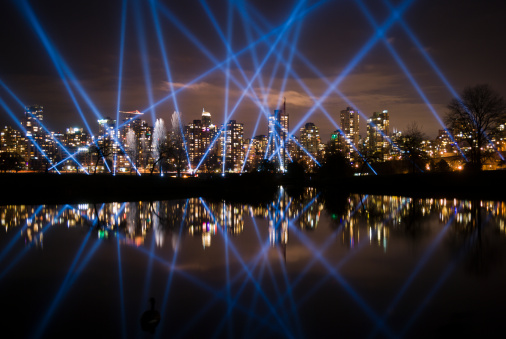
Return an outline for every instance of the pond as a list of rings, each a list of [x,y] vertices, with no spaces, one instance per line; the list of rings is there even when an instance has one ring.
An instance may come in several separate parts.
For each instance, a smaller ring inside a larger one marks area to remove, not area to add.
[[[108,338],[187,338],[192,337],[229,338],[307,338],[338,336],[353,337],[425,337],[429,335],[501,336],[506,310],[506,227],[506,202],[496,201],[434,199],[330,193],[322,194],[313,188],[291,193],[281,188],[273,201],[251,204],[195,198],[171,201],[29,206],[19,205],[0,206],[0,284],[3,312],[1,324],[3,332],[19,338],[89,337]]]

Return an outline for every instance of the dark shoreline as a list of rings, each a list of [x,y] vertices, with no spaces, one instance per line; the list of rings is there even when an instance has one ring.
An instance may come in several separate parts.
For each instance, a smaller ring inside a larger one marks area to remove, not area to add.
[[[141,177],[132,175],[97,175],[24,173],[16,174],[0,174],[0,185],[2,193],[0,197],[0,205],[17,204],[97,203],[119,201],[152,201],[201,197],[249,203],[268,201],[274,197],[278,186],[282,185],[291,188],[315,187],[322,190],[325,194],[345,194],[354,193],[419,197],[500,200],[506,200],[506,171],[486,171],[479,173],[441,173],[351,177],[330,180],[326,180],[315,177],[309,178],[291,178],[286,176],[250,174],[207,177],[180,179],[146,175]]]

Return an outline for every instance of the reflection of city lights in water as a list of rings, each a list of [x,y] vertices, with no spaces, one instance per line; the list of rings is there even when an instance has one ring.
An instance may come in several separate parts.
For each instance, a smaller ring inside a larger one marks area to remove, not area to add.
[[[161,201],[153,203],[133,202],[128,203],[84,204],[74,206],[4,206],[0,208],[0,219],[7,234],[19,234],[18,240],[27,248],[41,249],[50,227],[77,228],[88,228],[96,238],[109,241],[116,236],[119,246],[130,246],[157,262],[167,266],[173,274],[188,276],[176,269],[174,258],[159,256],[155,251],[146,249],[146,244],[154,244],[157,249],[170,249],[173,256],[182,250],[181,244],[185,242],[185,237],[195,237],[206,253],[214,253],[210,246],[235,246],[230,248],[229,265],[240,263],[239,271],[229,270],[229,284],[237,280],[254,283],[257,287],[261,278],[256,275],[257,267],[264,267],[266,276],[272,280],[275,268],[263,266],[271,255],[279,256],[283,265],[292,265],[295,253],[291,245],[301,246],[315,258],[300,272],[306,272],[320,266],[326,270],[332,268],[324,253],[340,248],[351,255],[360,251],[365,247],[378,248],[385,253],[391,252],[391,237],[403,234],[414,218],[419,221],[434,220],[442,227],[431,231],[437,236],[420,261],[412,275],[417,274],[432,255],[438,242],[450,234],[476,230],[476,210],[480,210],[487,222],[491,221],[502,236],[506,236],[505,223],[506,206],[504,202],[460,200],[454,199],[414,199],[399,197],[350,195],[342,200],[342,206],[334,206],[315,190],[307,190],[302,196],[291,196],[280,190],[274,201],[253,206],[223,201],[206,201],[202,199],[188,199],[187,204],[180,201]],[[241,257],[242,249],[238,247],[235,237],[242,237],[251,232],[250,227],[254,227],[261,247],[253,262]],[[286,290],[280,286],[273,286],[280,300],[293,300],[295,306],[297,302],[290,293],[305,275],[296,279],[285,277]],[[315,243],[313,237],[326,229],[326,225],[335,226],[335,232],[321,247]],[[233,310],[240,299],[240,293],[236,297],[231,293],[228,303]],[[0,264],[12,248],[7,245],[0,255]],[[338,273],[333,267],[329,277],[339,278]],[[269,305],[270,313],[276,311],[278,303]],[[375,314],[369,313],[370,319],[379,319]],[[348,286],[350,293],[357,293],[352,287]],[[363,309],[370,313],[368,306],[364,304]],[[264,295],[258,302],[266,302]],[[357,296],[357,302],[365,301]],[[221,241],[226,234],[227,242]],[[406,286],[410,286],[410,281],[406,280]],[[378,329],[384,330],[378,322]],[[196,277],[188,277],[195,282]],[[215,236],[221,237],[216,242]],[[271,317],[268,312],[264,317]]]

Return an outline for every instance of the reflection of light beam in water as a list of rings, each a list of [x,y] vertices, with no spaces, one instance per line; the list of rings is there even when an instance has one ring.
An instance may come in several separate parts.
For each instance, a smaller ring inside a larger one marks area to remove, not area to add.
[[[204,306],[200,308],[199,312],[189,321],[185,324],[184,328],[180,330],[179,334],[175,337],[181,337],[185,335],[211,308],[214,304],[222,299],[225,299],[227,285],[220,290],[214,293],[215,297]],[[275,331],[280,331],[280,334],[284,334],[284,331],[274,327],[272,323],[268,322],[258,315],[252,312],[252,308],[247,309],[234,302],[235,309],[241,311],[249,316],[248,323],[253,319],[260,321],[264,325],[269,327]],[[265,252],[270,249],[268,238],[265,243],[261,247],[260,251],[257,254],[251,261],[249,269],[252,271],[256,268],[260,260],[265,257]],[[242,279],[243,275],[247,273],[247,269],[243,267],[241,271],[237,273],[231,281],[231,285],[240,279],[244,280],[243,281],[236,294],[236,302],[239,297],[246,286],[249,279]],[[215,224],[216,220],[213,213],[209,215]],[[258,280],[262,280],[263,274],[263,268],[261,268],[262,272]],[[200,200],[204,207],[207,206],[201,197]],[[255,297],[259,295],[259,290],[255,290]]]
[[[2,250],[0,254],[0,262],[2,261],[7,254],[12,248],[19,239],[24,231],[32,221],[42,209],[44,205],[39,205],[39,206],[32,215],[28,218],[27,219],[25,225],[21,228],[19,232],[17,232],[9,242]]]
[[[57,307],[74,281],[77,279],[78,273],[85,267],[85,263],[87,264],[88,260],[84,260],[81,264],[80,269],[74,271],[75,268],[93,231],[93,227],[89,229],[89,230],[82,242],[71,264],[63,281],[60,286],[59,290],[53,299],[51,304],[48,309],[44,312],[44,316],[39,324],[36,329],[32,337],[35,338],[41,337],[43,333]],[[92,249],[89,253],[94,253],[96,249],[100,243],[100,241],[96,241]],[[96,219],[93,225],[94,226],[98,219]]]
[[[162,306],[160,310],[160,314],[161,320],[165,318],[166,309],[170,293],[170,289],[172,284],[173,274],[174,270],[170,270],[169,277],[168,277],[162,301]],[[179,253],[179,248],[181,241],[182,231],[184,227],[184,223],[186,216],[188,206],[189,202],[189,199],[187,199],[185,205],[182,219],[180,225],[179,229],[178,240],[175,248],[174,249],[173,257],[171,262],[171,266],[174,267]],[[157,339],[162,332],[162,328],[164,323],[162,322],[156,336]]]
[[[304,296],[299,299],[298,305],[299,307],[313,294],[318,291],[318,290],[330,277],[330,275],[327,275],[316,284],[313,286],[311,290],[307,292]],[[356,250],[352,251],[344,258],[339,262],[335,268],[336,271],[340,269],[347,262],[364,247],[366,246],[367,242],[362,242]],[[335,231],[332,237],[328,239],[326,243],[322,247],[323,251],[333,242],[329,240],[331,240],[337,236],[337,231],[342,228],[343,225],[340,225],[339,229]],[[398,208],[397,212],[401,210],[407,201],[407,200]],[[361,204],[359,204],[353,213],[357,211]],[[384,223],[391,219],[391,216],[388,220],[383,222]],[[292,286],[292,288],[295,287],[295,282]]]
[[[400,331],[399,337],[404,337],[408,331],[436,293],[460,262],[466,253],[469,247],[465,247],[451,263],[446,268],[443,273],[434,285],[433,287],[425,297],[422,302],[414,312],[409,320],[405,324],[404,328]],[[475,241],[478,236],[478,232],[477,228],[470,240],[471,244]],[[489,215],[487,219],[483,224],[484,225],[488,223],[492,215]]]
[[[387,308],[383,317],[382,322],[384,324],[389,316],[393,311],[397,304],[400,300],[420,271],[428,261],[435,250],[437,246],[443,238],[446,233],[449,230],[457,212],[453,214],[447,223],[438,234],[425,251],[415,267],[396,295]],[[376,335],[378,328],[378,324],[372,331],[369,337],[373,337]]]
[[[123,278],[121,254],[119,237],[116,237],[117,248],[118,268],[119,295],[120,303],[121,325],[121,330],[122,338],[127,338],[126,321],[124,294]]]
[[[155,215],[158,214],[160,206],[160,202],[154,202],[152,206],[153,206],[151,211],[152,215],[151,217],[152,221],[152,227],[151,242],[149,251],[150,255],[146,258],[148,259],[146,273],[144,280],[144,287],[141,298],[140,300],[145,301],[149,300],[148,295],[149,290],[151,283],[153,262],[154,260],[154,253],[156,242],[156,237],[155,232],[159,227],[159,218]],[[139,310],[139,314],[141,314],[144,307],[144,303],[140,303],[141,310]],[[141,328],[138,328],[137,338],[141,336],[141,331],[140,333]]]
[[[285,333],[290,333],[289,330],[283,322],[282,320],[274,309],[272,304],[266,294],[265,294],[257,280],[254,277],[252,273],[245,263],[235,247],[231,242],[229,246],[235,256],[243,268],[258,292],[259,292],[261,297],[265,302],[267,306],[275,315],[276,319],[279,323],[282,328],[287,332]],[[210,215],[212,212],[205,203],[205,202],[201,200],[204,207]],[[222,235],[224,231],[219,227],[217,227],[221,232]]]
[[[25,248],[20,251],[16,257],[11,260],[7,266],[0,274],[0,282],[6,274],[23,258],[25,254],[27,254],[33,245],[34,244],[30,243]],[[62,213],[70,206],[66,205],[65,204],[58,212],[53,220],[57,220]],[[51,222],[48,222],[42,229],[39,234],[44,234],[48,228],[50,225],[51,227]]]
[[[306,235],[304,234],[290,223],[289,222],[289,227],[302,243],[313,253],[314,253],[320,262],[336,280],[343,288],[347,293],[373,322],[381,326],[381,330],[389,337],[394,337],[394,335],[390,329],[386,325],[382,324],[381,319],[367,303],[358,293],[344,278],[341,274],[334,270],[332,266],[321,254],[319,256],[317,249],[313,245]]]

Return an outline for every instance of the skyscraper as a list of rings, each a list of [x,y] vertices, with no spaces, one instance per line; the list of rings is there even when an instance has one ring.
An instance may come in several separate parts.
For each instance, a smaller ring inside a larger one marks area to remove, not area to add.
[[[304,148],[300,154],[301,159],[306,165],[310,169],[314,169],[316,164],[314,159],[318,158],[319,152],[320,139],[319,130],[312,122],[309,122],[304,125],[305,126],[300,128],[300,134],[299,141],[300,145]]]
[[[372,117],[367,121],[367,133],[366,146],[370,155],[374,155],[378,161],[384,161],[388,160],[389,154],[389,143],[388,139],[390,131],[389,130],[389,115],[387,110],[384,110],[380,113],[374,112]]]
[[[269,138],[269,142],[268,155],[273,158],[279,169],[283,171],[285,170],[286,159],[288,150],[287,150],[289,141],[288,139],[289,117],[286,113],[286,102],[283,110],[279,109],[278,110],[274,110],[273,114],[269,116],[268,120]]]
[[[341,128],[344,133],[345,139],[343,147],[343,152],[348,159],[352,160],[356,157],[356,153],[355,148],[358,147],[359,141],[359,112],[347,106],[346,110],[342,110],[340,113]]]
[[[26,131],[26,149],[25,160],[28,165],[28,170],[40,170],[54,160],[54,153],[56,153],[55,146],[50,134],[46,133],[42,127],[43,115],[43,106],[37,105],[25,107],[25,113],[22,124]]]
[[[203,136],[204,132],[203,125],[201,120],[192,120],[194,121],[185,127],[185,137],[187,144],[188,155],[193,169],[195,168],[200,160],[204,152],[203,141]]]
[[[212,124],[211,120],[211,116],[210,112],[206,112],[203,108],[202,116],[202,120],[201,118],[202,124],[202,126],[207,127],[211,125]]]
[[[240,172],[242,168],[243,160],[244,162],[243,143],[243,139],[244,129],[242,123],[238,123],[234,120],[230,120],[227,124],[225,131],[223,127],[220,129],[224,131],[220,137],[220,159],[223,159],[223,154],[225,151],[225,170],[229,172]]]

